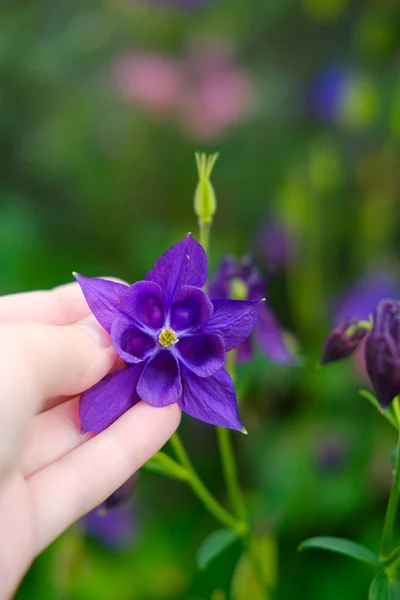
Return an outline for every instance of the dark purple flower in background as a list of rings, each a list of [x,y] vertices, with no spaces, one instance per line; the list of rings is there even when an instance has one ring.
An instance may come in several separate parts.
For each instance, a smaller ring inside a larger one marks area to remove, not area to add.
[[[292,236],[289,235],[287,228],[277,221],[268,221],[261,228],[257,237],[256,246],[257,255],[266,265],[267,271],[273,275],[283,270],[291,259],[294,249]]]
[[[311,111],[323,121],[336,122],[347,129],[355,130],[366,129],[377,117],[377,91],[376,82],[368,71],[355,64],[339,64],[327,69],[317,76],[311,84],[310,95]]]
[[[400,302],[386,299],[381,301],[374,312],[374,317],[373,328],[365,343],[365,359],[367,371],[379,402],[383,408],[387,408],[395,397],[400,393]]]
[[[338,66],[328,69],[316,78],[312,85],[312,89],[311,93],[312,99],[312,107],[316,114],[322,119],[328,121],[335,120],[338,116],[340,112],[345,92],[350,76],[348,70],[342,67]]]
[[[209,287],[209,294],[211,298],[241,298],[250,301],[258,301],[265,298],[266,281],[262,276],[250,257],[243,257],[238,264],[233,256],[227,256],[221,263],[217,272]],[[262,351],[267,357],[276,362],[287,363],[293,362],[294,358],[285,346],[279,325],[273,313],[265,302],[260,309],[254,331],[254,335]],[[252,339],[249,335],[240,345],[238,351],[238,361],[245,361],[251,358],[253,353]]]
[[[317,444],[316,453],[317,463],[318,467],[327,472],[335,471],[343,465],[348,457],[349,453],[349,445],[342,439],[340,437],[331,435],[322,440]]]
[[[386,298],[395,297],[398,289],[398,285],[395,277],[388,272],[383,271],[371,270],[366,274],[344,293],[340,294],[334,303],[333,315],[334,323],[341,323],[351,318],[359,320],[368,320],[380,300]]]
[[[232,379],[224,368],[227,352],[238,346],[249,337],[257,321],[262,304],[259,298],[251,298],[247,301],[220,299],[211,300],[201,289],[207,281],[207,257],[202,246],[189,236],[171,248],[157,260],[154,268],[140,281],[129,286],[97,278],[87,278],[76,274],[76,278],[94,315],[102,326],[111,334],[113,345],[122,359],[127,363],[127,367],[111,373],[80,397],[80,416],[83,431],[101,432],[141,399],[156,408],[176,403],[188,414],[205,422],[244,431],[238,416],[236,396]]]
[[[358,326],[358,319],[348,319],[333,329],[328,335],[324,342],[323,353],[321,361],[321,364],[326,364],[350,356],[359,346],[362,340],[368,332],[365,328]]]
[[[102,544],[115,549],[122,549],[130,545],[134,542],[138,532],[136,523],[135,512],[132,501],[131,495],[136,477],[132,477],[103,503],[95,509],[88,513],[83,519],[83,525],[88,536],[98,539]]]

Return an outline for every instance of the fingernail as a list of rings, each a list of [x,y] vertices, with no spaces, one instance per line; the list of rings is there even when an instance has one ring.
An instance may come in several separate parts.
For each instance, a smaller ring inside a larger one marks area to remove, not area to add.
[[[94,316],[89,316],[75,324],[76,327],[82,330],[92,337],[99,345],[106,348],[112,346],[111,338],[107,331],[98,323]]]

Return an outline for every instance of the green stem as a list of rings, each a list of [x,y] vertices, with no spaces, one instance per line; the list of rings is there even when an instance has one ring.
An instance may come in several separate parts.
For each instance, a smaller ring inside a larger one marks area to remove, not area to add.
[[[243,495],[239,481],[237,467],[233,450],[231,436],[229,430],[225,428],[217,427],[216,429],[223,471],[227,489],[230,505],[234,510],[239,519],[246,522],[248,521],[248,514]]]
[[[212,515],[224,526],[237,531],[240,536],[246,535],[248,528],[247,523],[237,519],[228,512],[214,497],[208,490],[200,479],[189,458],[178,434],[176,432],[171,438],[171,443],[174,451],[178,459],[186,469],[187,473],[187,479],[188,483],[196,495]]]
[[[373,394],[366,390],[360,390],[359,393],[362,397],[366,398],[390,423],[396,430],[399,430],[398,420],[395,416],[391,407],[383,410],[379,403]]]
[[[217,427],[216,429],[224,477],[226,484],[230,505],[241,520],[248,522],[248,514],[239,480],[237,466],[234,454],[230,432],[229,429]],[[236,351],[230,351],[227,357],[227,370],[235,382],[236,377]]]
[[[200,241],[200,243],[203,247],[206,253],[208,254],[209,242],[211,226],[211,223],[207,223],[203,221],[199,221]]]
[[[259,585],[259,590],[263,598],[270,600],[272,594],[272,590],[268,589],[268,586],[266,585],[261,563],[257,554],[254,550],[251,539],[249,534],[246,539],[243,543],[248,553],[249,559],[253,569],[255,575]]]
[[[217,427],[216,429],[223,471],[227,489],[230,504],[239,518],[247,524],[248,529],[248,533],[242,537],[242,542],[247,553],[255,575],[260,587],[260,591],[264,596],[266,592],[262,568],[257,555],[253,548],[249,517],[238,475],[237,465],[234,454],[230,431],[228,429]],[[236,377],[236,351],[234,350],[228,353],[227,360],[227,370],[235,383]]]
[[[394,400],[392,404],[393,408],[393,411],[396,419],[397,425],[398,430],[400,431],[400,413],[399,396],[397,396]]]
[[[383,566],[388,567],[393,565],[394,562],[395,564],[400,557],[400,546],[398,546],[398,547],[394,549],[392,553],[386,558],[381,560],[383,561],[382,562]]]
[[[396,451],[396,461],[391,492],[390,495],[385,520],[382,535],[380,552],[383,557],[390,552],[392,541],[397,509],[400,493],[400,431]],[[398,397],[393,401],[398,404]]]
[[[233,382],[236,383],[236,365],[237,349],[234,349],[227,353],[226,369],[232,378]]]

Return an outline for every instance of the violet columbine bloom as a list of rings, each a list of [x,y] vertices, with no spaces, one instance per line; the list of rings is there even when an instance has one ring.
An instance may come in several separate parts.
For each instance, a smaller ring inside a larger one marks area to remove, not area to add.
[[[383,408],[387,408],[395,397],[400,393],[400,302],[387,299],[380,301],[374,312],[373,328],[365,343],[365,359],[367,371],[379,402]]]
[[[258,318],[262,304],[258,298],[245,301],[222,299],[211,300],[201,289],[207,281],[207,256],[201,245],[189,236],[171,248],[157,260],[154,268],[147,273],[144,280],[129,286],[97,278],[87,278],[77,274],[76,278],[95,317],[110,334],[114,346],[121,358],[127,363],[127,367],[113,372],[80,396],[80,417],[83,431],[101,432],[141,399],[157,408],[177,403],[184,412],[207,423],[239,430],[245,430],[238,416],[236,396],[232,379],[224,368],[227,351],[237,347],[249,336]]]
[[[244,256],[238,264],[233,256],[227,256],[221,263],[215,277],[210,284],[209,289],[210,298],[222,298],[239,297],[251,301],[259,301],[265,297],[266,282],[250,257]],[[261,307],[254,331],[254,335],[262,351],[267,357],[276,362],[287,363],[293,362],[294,358],[285,346],[278,322],[265,301]],[[239,347],[237,357],[238,361],[243,362],[250,359],[253,353],[252,341],[250,334]]]
[[[362,340],[368,332],[364,327],[359,327],[357,319],[349,319],[340,324],[331,331],[325,339],[321,364],[326,364],[330,362],[336,361],[349,356],[358,348]]]

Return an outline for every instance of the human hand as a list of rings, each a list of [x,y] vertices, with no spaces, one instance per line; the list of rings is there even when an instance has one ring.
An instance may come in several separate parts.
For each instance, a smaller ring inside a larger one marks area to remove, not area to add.
[[[117,359],[109,336],[91,315],[78,284],[65,285],[48,292],[34,292],[0,297],[0,598],[9,598],[34,557],[76,520],[105,500],[156,452],[161,448],[179,425],[180,411],[176,404],[163,408],[154,408],[143,402],[138,403],[107,429],[98,435],[80,433],[78,409],[79,394],[96,383],[110,371]]]

